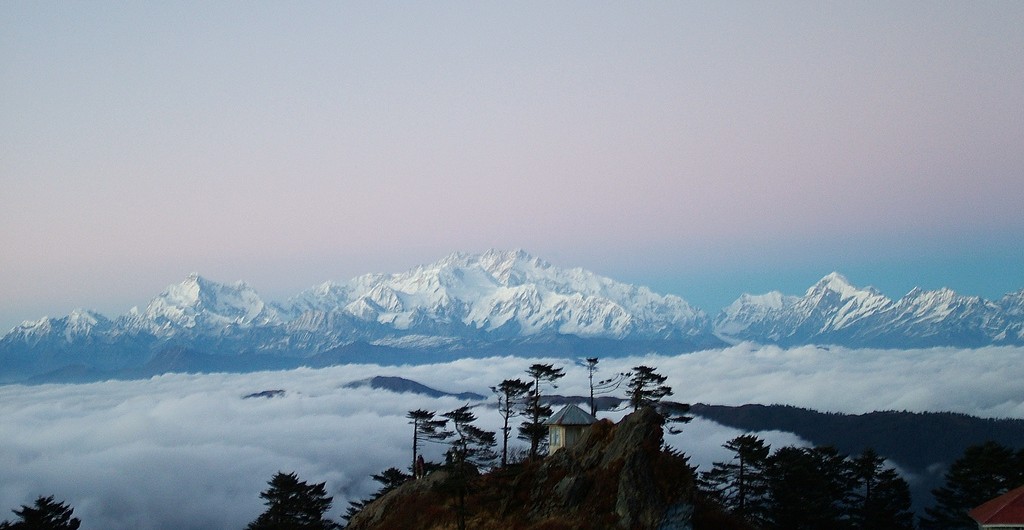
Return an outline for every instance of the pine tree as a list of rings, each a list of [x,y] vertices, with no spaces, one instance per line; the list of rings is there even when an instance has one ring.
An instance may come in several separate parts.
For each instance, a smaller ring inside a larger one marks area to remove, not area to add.
[[[596,411],[597,413],[595,398],[595,394],[594,375],[597,369],[597,365],[599,360],[596,356],[591,358],[586,358],[586,365],[588,372],[588,376],[590,393],[589,402],[591,415],[596,417]]]
[[[565,375],[563,368],[555,368],[550,364],[534,364],[528,368],[527,373],[530,377],[532,389],[530,394],[526,412],[528,419],[521,424],[519,428],[520,434],[519,438],[530,442],[529,459],[533,460],[537,458],[542,444],[546,439],[547,428],[542,421],[552,415],[552,409],[548,406],[541,403],[542,388],[545,384],[557,389],[555,382]]]
[[[267,510],[247,526],[247,530],[333,530],[341,527],[338,524],[323,517],[330,508],[334,498],[326,494],[325,483],[311,484],[299,480],[296,474],[278,472],[268,483],[270,487],[260,494],[267,506]]]
[[[526,413],[523,409],[526,403],[525,398],[531,390],[531,383],[518,379],[506,379],[497,386],[490,389],[497,395],[499,413],[503,419],[502,438],[501,467],[505,467],[508,462],[508,441],[512,430],[509,424],[511,418]]]
[[[811,448],[783,447],[774,452],[769,459],[766,476],[768,480],[769,497],[766,528],[779,530],[802,529],[839,529],[850,528],[848,502],[851,486],[848,461],[833,448],[828,446]]]
[[[419,452],[420,442],[428,441],[443,442],[451,433],[444,430],[447,420],[441,419],[435,419],[435,412],[422,409],[419,409],[408,412],[406,417],[410,420],[409,422],[413,427],[412,452],[412,464],[410,469],[414,478],[420,478],[422,472],[418,465],[420,457]]]
[[[589,402],[591,415],[596,417],[597,412],[596,399],[596,395],[607,394],[613,392],[618,389],[625,380],[629,377],[630,373],[619,373],[612,377],[595,383],[594,378],[599,360],[597,357],[586,358],[586,367],[588,371],[590,394]]]
[[[701,474],[701,487],[720,502],[729,512],[755,525],[760,525],[764,522],[768,493],[767,480],[765,476],[770,448],[762,439],[750,434],[736,437],[722,445],[735,455],[730,462],[714,462],[712,470]]]
[[[908,483],[892,468],[884,468],[884,459],[871,449],[867,449],[860,455],[852,460],[850,467],[853,491],[851,497],[850,518],[854,528],[881,530],[913,530],[914,520],[911,510],[911,497]]]
[[[451,465],[451,479],[448,485],[455,490],[458,499],[456,510],[458,530],[466,530],[466,508],[465,499],[470,487],[469,481],[471,469],[489,465],[497,456],[493,449],[496,444],[494,432],[485,431],[473,425],[477,418],[468,405],[446,413],[443,416],[452,422],[454,434],[448,454],[448,459]]]
[[[656,406],[663,398],[673,394],[671,387],[664,385],[667,377],[656,372],[654,368],[641,365],[632,369],[627,384],[627,392],[630,403],[634,411],[645,406]]]
[[[954,462],[947,473],[945,485],[933,491],[936,502],[935,507],[925,508],[926,515],[921,521],[921,528],[927,530],[974,530],[978,525],[966,514],[969,510],[1020,485],[1024,480],[1024,458],[1010,449],[990,440],[984,444],[968,447],[961,458]]]
[[[73,516],[73,508],[64,503],[55,502],[53,496],[44,497],[40,496],[34,501],[33,506],[22,505],[20,510],[16,509],[12,512],[19,517],[20,521],[0,523],[0,529],[23,530],[76,530],[81,526],[81,521]]]

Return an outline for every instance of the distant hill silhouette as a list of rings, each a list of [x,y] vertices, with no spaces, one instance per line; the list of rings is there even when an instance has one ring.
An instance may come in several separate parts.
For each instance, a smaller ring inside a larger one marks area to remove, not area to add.
[[[346,388],[354,388],[369,387],[375,389],[380,389],[387,390],[398,393],[414,393],[436,398],[448,396],[463,400],[472,400],[477,401],[486,399],[485,396],[471,392],[451,393],[437,390],[412,380],[399,377],[389,376],[376,376],[371,378],[355,381],[342,385]]]

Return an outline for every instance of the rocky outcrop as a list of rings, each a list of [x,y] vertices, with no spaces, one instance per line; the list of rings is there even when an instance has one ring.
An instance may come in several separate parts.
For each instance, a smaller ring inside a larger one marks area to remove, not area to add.
[[[450,479],[449,472],[443,469],[434,472],[419,480],[411,480],[364,506],[362,510],[348,522],[347,530],[370,529],[409,528],[438,529],[452,527],[447,525],[449,510],[444,509],[448,503],[446,499],[447,484]],[[408,521],[411,526],[407,526],[401,521]]]
[[[576,446],[560,450],[541,461],[511,466],[481,475],[475,481],[467,501],[467,527],[478,530],[505,529],[530,530],[612,529],[649,530],[693,530],[703,528],[737,528],[695,495],[693,471],[682,454],[664,448],[662,443],[663,417],[653,410],[644,409],[627,416],[617,425],[605,419],[593,425]],[[408,482],[371,503],[350,520],[350,530],[380,530],[388,528],[455,529],[454,498],[446,486],[447,476],[444,471],[438,471],[421,480]],[[715,511],[715,525],[701,525],[701,512]]]

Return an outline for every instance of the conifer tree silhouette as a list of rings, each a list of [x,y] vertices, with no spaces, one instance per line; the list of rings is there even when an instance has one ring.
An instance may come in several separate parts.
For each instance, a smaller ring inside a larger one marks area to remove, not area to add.
[[[40,495],[31,506],[22,505],[20,510],[13,510],[14,514],[19,517],[20,521],[0,523],[0,529],[21,530],[76,530],[80,527],[81,521],[73,516],[73,508],[64,503],[55,502],[53,496],[44,497]]]
[[[330,508],[334,498],[326,494],[325,483],[311,484],[299,480],[295,473],[277,472],[268,483],[270,487],[260,494],[267,506],[267,510],[247,526],[247,530],[334,530],[340,528],[338,524],[323,517]]]

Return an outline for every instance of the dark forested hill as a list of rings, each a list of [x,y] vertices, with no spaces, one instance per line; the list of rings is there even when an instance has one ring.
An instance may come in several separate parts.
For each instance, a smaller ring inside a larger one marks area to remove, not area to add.
[[[692,414],[741,430],[754,432],[775,430],[794,433],[814,445],[832,445],[844,453],[856,455],[869,447],[917,478],[910,481],[917,510],[932,504],[930,491],[943,484],[945,471],[951,463],[961,457],[967,447],[991,441],[1016,449],[1024,447],[1024,419],[985,419],[957,413],[918,413],[902,411],[885,411],[854,415],[821,412],[785,405],[754,405],[730,406],[695,404],[691,409]]]
[[[966,447],[991,440],[1010,447],[1024,446],[1024,420],[1010,419],[986,419],[955,413],[917,413],[902,411],[885,411],[854,415],[826,413],[790,406],[778,405],[758,405],[728,406],[697,404],[692,406],[691,413],[724,425],[748,431],[777,430],[791,432],[816,445],[833,445],[843,452],[856,454],[869,447],[898,464],[914,469],[922,469],[937,463],[950,463],[961,455]]]

